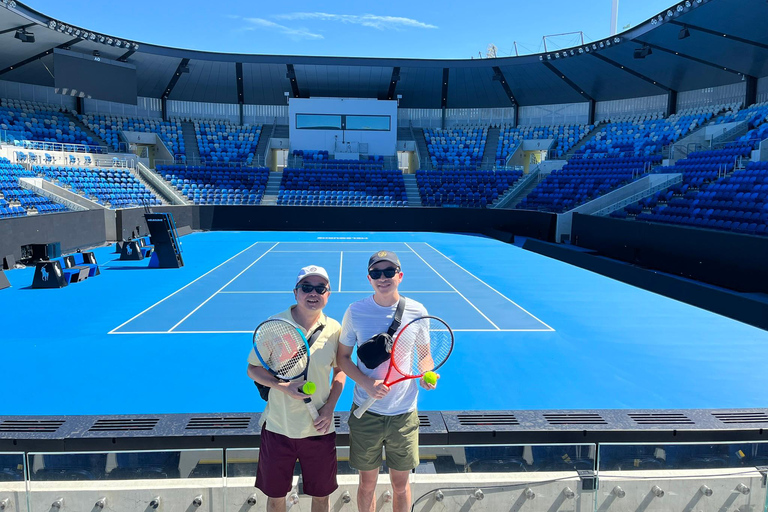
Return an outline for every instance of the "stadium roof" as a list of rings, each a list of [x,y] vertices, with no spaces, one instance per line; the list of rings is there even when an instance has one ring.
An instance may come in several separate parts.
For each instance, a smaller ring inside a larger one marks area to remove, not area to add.
[[[301,97],[322,96],[394,99],[401,94],[401,108],[487,108],[624,99],[719,86],[768,75],[768,3],[764,0],[691,0],[675,3],[670,9],[621,34],[578,47],[527,56],[469,60],[435,60],[228,54],[201,52],[125,41],[51,18],[13,0],[0,0],[0,79],[53,87],[53,48],[60,47],[91,56],[96,49],[102,58],[128,62],[138,69],[138,96],[184,101],[270,105],[285,105],[285,93]],[[25,43],[14,36],[19,28],[34,33],[35,43]],[[644,47],[651,52],[643,58],[635,58],[636,51]]]

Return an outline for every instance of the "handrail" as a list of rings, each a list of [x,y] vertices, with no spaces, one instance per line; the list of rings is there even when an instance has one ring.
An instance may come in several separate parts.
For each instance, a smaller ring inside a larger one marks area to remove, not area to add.
[[[140,162],[137,164],[137,170],[142,177],[167,197],[170,198],[172,203],[176,205],[184,205],[188,204],[170,185],[157,174]]]
[[[682,183],[684,175],[675,173],[676,174],[671,174],[669,178],[661,183],[645,190],[634,194],[611,205],[605,207],[591,214],[593,215],[602,216],[608,215],[614,211],[618,210],[652,195],[660,190],[668,188],[677,184]]]
[[[47,198],[55,202],[62,204],[71,210],[76,211],[87,211],[87,208],[46,190],[42,187],[37,185],[30,180],[35,179],[43,179],[41,178],[20,178],[18,181],[20,187],[30,190],[37,194]]]
[[[504,208],[522,189],[530,184],[535,179],[540,178],[541,168],[541,164],[540,164],[530,171],[528,175],[518,181],[496,204],[491,206],[491,208],[496,209]]]

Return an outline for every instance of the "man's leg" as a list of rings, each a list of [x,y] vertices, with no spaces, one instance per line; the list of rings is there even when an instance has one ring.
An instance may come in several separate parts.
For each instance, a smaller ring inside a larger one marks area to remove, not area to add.
[[[330,507],[330,499],[329,495],[324,497],[312,497],[311,512],[328,512]]]
[[[280,498],[274,498],[268,497],[266,510],[269,512],[286,512],[286,497]]]
[[[391,483],[393,490],[393,512],[409,512],[411,505],[411,489],[409,483],[409,479],[410,471],[400,471],[391,469],[389,470]]]
[[[379,469],[373,469],[375,470],[363,471],[359,471],[360,478],[357,496],[358,512],[375,512],[376,506],[376,498],[375,493]]]

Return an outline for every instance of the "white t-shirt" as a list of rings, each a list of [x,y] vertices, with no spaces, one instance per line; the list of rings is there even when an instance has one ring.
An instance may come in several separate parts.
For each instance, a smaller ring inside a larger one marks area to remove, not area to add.
[[[381,306],[374,301],[373,296],[369,296],[350,305],[343,318],[339,343],[352,347],[361,345],[377,334],[387,332],[393,320],[398,303],[387,307]],[[392,416],[410,412],[416,409],[418,392],[418,379],[409,379],[393,385],[386,397],[377,401],[370,407],[369,411],[383,415]],[[400,329],[416,318],[428,315],[426,308],[421,303],[405,297],[406,303],[401,322]],[[389,359],[374,369],[370,369],[358,360],[357,366],[364,374],[377,380],[384,380],[389,368]],[[368,398],[368,393],[357,383],[354,389],[354,402],[358,405],[362,405]]]

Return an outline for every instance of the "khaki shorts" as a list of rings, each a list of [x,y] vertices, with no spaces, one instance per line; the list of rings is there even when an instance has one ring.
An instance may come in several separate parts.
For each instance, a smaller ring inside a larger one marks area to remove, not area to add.
[[[359,419],[352,413],[349,418],[350,440],[350,456],[349,463],[351,467],[360,471],[367,471],[380,468],[382,464],[382,447],[385,447],[387,466],[391,469],[399,471],[410,471],[419,465],[418,443],[419,421],[417,410],[400,415],[388,416],[367,412]],[[359,407],[353,403],[351,411],[353,412]]]

